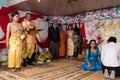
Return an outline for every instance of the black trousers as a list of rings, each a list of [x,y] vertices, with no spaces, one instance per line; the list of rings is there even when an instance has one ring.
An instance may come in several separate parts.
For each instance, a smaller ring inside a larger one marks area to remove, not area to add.
[[[104,74],[105,69],[108,69],[108,73],[109,72],[112,70],[116,71],[115,72],[115,77],[120,77],[120,67],[110,67],[102,65],[103,71]]]
[[[58,42],[54,42],[50,44],[49,49],[52,55],[52,59],[56,59],[59,58],[59,43]]]

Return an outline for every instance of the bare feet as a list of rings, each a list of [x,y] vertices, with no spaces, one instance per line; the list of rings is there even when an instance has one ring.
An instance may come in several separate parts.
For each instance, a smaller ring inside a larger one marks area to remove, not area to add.
[[[16,68],[16,71],[20,71],[22,69],[20,68]]]
[[[16,72],[16,69],[15,68],[11,68],[10,71],[15,72]]]

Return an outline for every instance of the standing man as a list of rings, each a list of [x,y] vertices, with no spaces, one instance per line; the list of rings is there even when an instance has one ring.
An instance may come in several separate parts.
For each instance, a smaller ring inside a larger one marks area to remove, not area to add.
[[[117,40],[116,37],[111,37],[108,39],[108,43],[102,47],[101,59],[103,66],[103,71],[104,75],[106,78],[115,79],[115,77],[120,76],[120,46],[116,44]]]
[[[48,35],[50,43],[50,48],[49,46],[50,50],[51,54],[52,52],[53,59],[57,59],[59,56],[59,48],[60,36],[60,32],[58,27],[57,26],[57,21],[55,20],[53,20],[53,25],[49,27],[48,31]]]
[[[26,32],[26,42],[25,40],[26,46],[26,50],[24,54],[23,55],[23,67],[26,67],[26,61],[28,65],[33,65],[35,64],[31,63],[31,58],[35,48],[36,42],[37,44],[36,38],[40,43],[41,41],[41,39],[39,33],[37,33],[34,31],[30,31],[30,27],[36,27],[36,24],[35,23],[31,21],[32,17],[32,14],[31,13],[27,13],[25,18],[27,18],[25,19],[27,20],[22,22],[22,26],[23,26]]]

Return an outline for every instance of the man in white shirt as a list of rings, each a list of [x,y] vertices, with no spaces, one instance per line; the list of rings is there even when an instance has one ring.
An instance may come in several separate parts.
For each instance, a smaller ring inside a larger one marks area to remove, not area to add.
[[[108,39],[108,43],[102,47],[101,59],[103,66],[103,72],[105,77],[108,78],[113,79],[117,76],[120,76],[120,72],[119,74],[120,68],[120,47],[117,43],[116,45],[117,40],[116,37],[111,37]]]

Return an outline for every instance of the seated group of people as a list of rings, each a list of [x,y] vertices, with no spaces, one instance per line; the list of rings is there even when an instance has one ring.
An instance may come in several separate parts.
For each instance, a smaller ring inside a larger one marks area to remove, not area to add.
[[[82,70],[89,71],[96,71],[103,70],[104,77],[106,78],[115,79],[115,77],[116,77],[120,76],[120,72],[119,74],[120,68],[120,46],[116,43],[117,41],[116,37],[110,37],[107,42],[107,44],[105,44],[102,48],[101,55],[100,52],[97,46],[95,45],[97,45],[95,40],[91,40],[89,43],[89,46],[86,50],[86,54],[83,65],[81,66]]]

